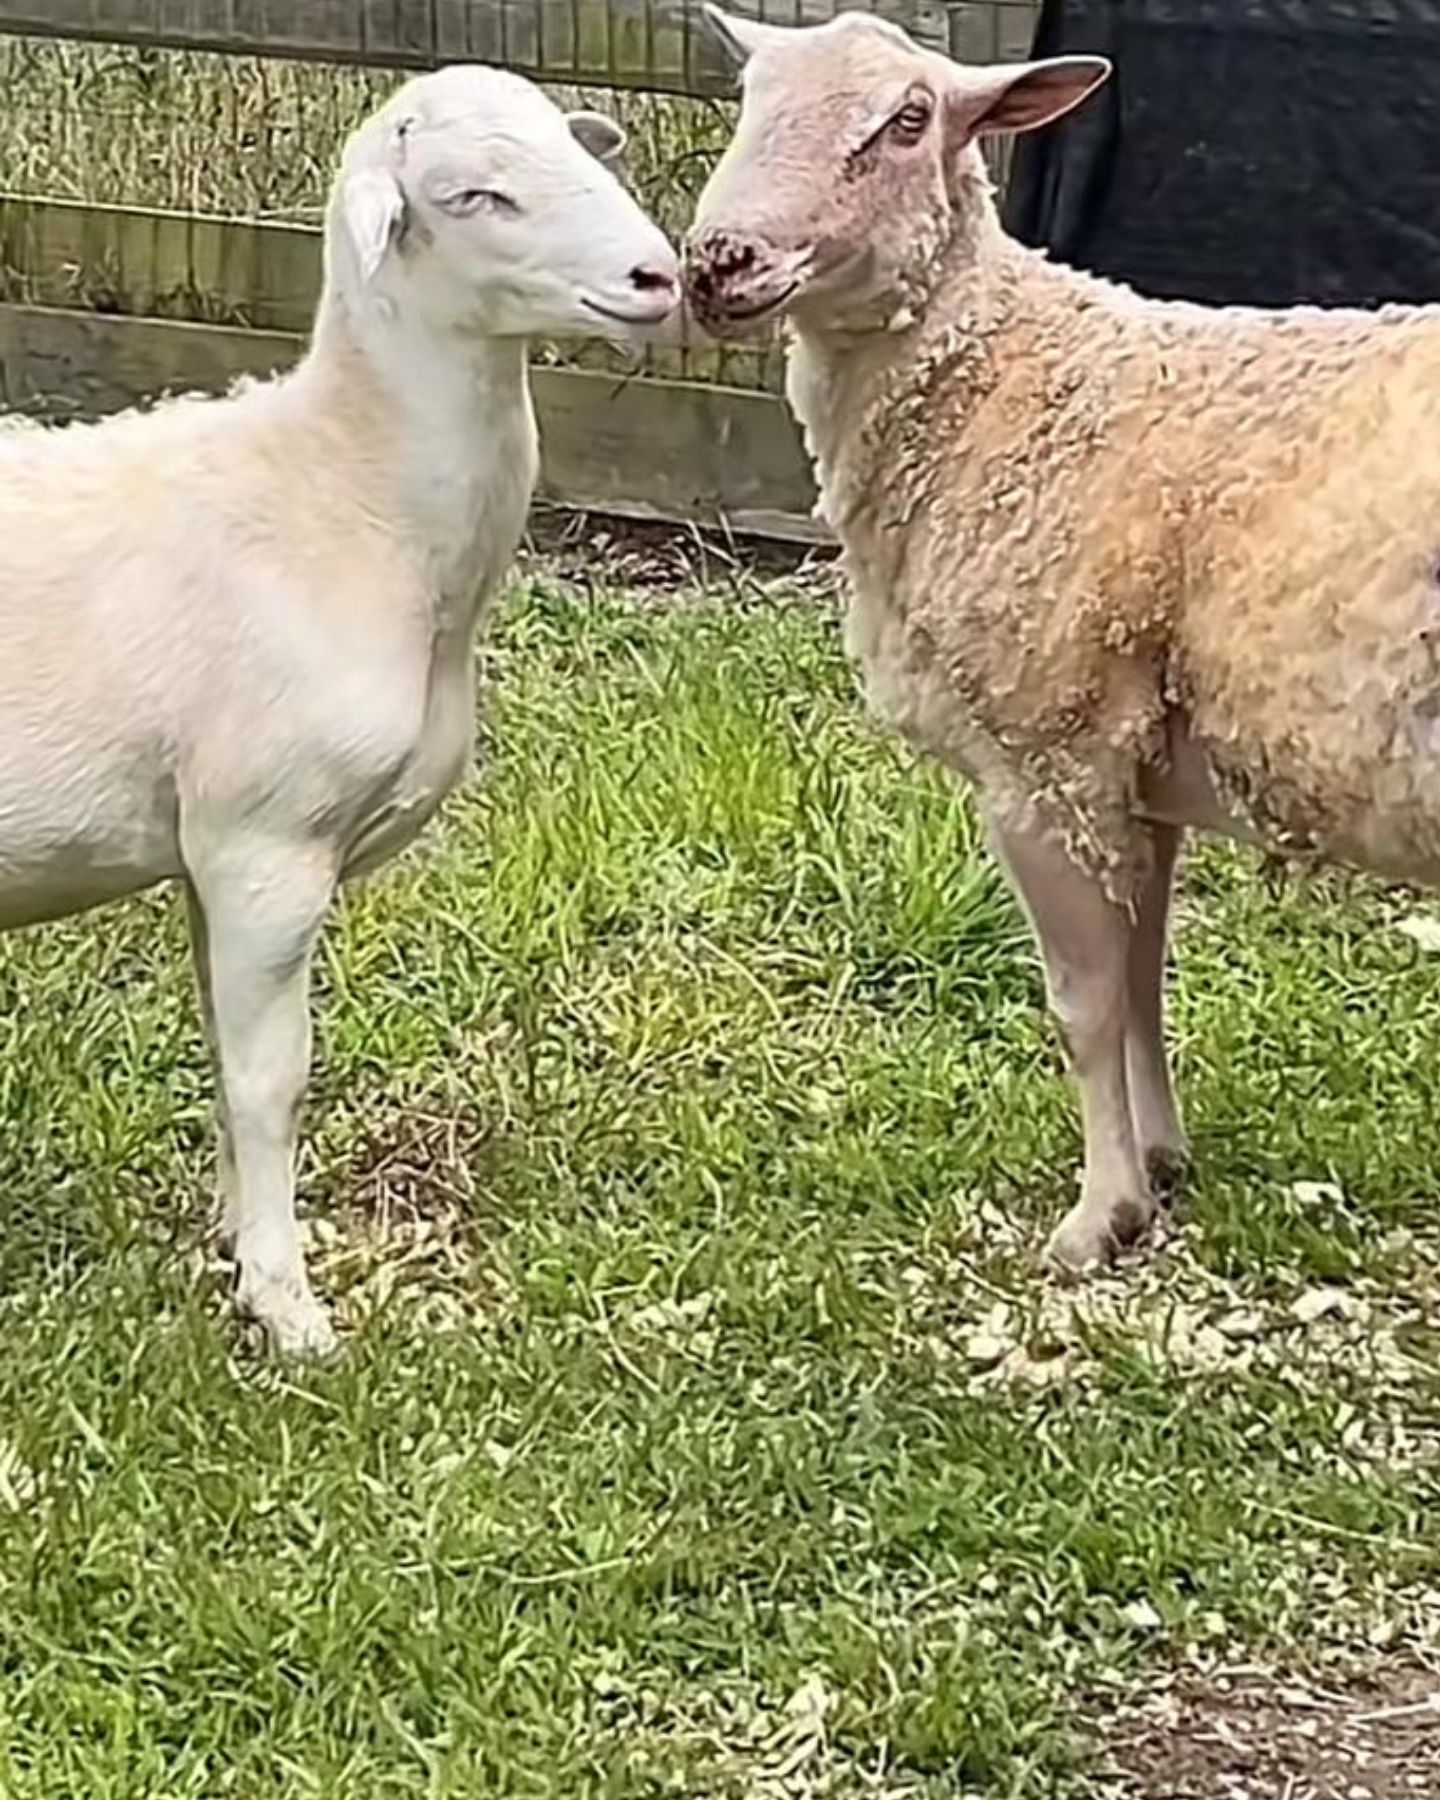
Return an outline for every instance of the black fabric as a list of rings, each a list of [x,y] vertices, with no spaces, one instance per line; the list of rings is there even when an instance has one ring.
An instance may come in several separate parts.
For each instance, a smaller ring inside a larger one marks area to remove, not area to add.
[[[1114,60],[1113,78],[1069,119],[1017,141],[1005,211],[1009,230],[1066,262],[1126,282],[1151,295],[1273,306],[1302,302],[1363,305],[1440,299],[1440,0],[1045,0],[1036,35],[1036,56],[1095,51]]]

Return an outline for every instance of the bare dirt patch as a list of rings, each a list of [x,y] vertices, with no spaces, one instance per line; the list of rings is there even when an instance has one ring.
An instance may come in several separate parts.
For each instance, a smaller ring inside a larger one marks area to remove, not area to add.
[[[677,592],[736,582],[746,585],[776,579],[829,594],[838,586],[838,565],[833,547],[737,535],[721,529],[539,507],[532,515],[518,562],[519,569],[588,587],[600,576],[606,584],[646,596],[658,591],[672,599]]]
[[[1224,1671],[1205,1677],[1186,1677],[1108,1720],[1103,1728],[1105,1793],[1115,1800],[1407,1800],[1440,1795],[1440,1672],[1408,1666],[1381,1674],[1361,1685],[1336,1689],[1249,1668]]]

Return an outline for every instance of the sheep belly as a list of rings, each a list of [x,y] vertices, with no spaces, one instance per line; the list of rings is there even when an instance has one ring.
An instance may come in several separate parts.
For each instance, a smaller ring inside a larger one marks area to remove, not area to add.
[[[1421,457],[1394,453],[1386,470],[1363,468],[1313,482],[1310,493],[1279,495],[1243,533],[1216,528],[1203,580],[1185,608],[1173,648],[1173,686],[1207,758],[1223,806],[1248,821],[1261,841],[1279,850],[1313,851],[1399,879],[1434,881],[1440,873],[1440,515]]]
[[[1269,849],[1285,854],[1314,854],[1349,863],[1393,880],[1440,884],[1440,681],[1400,685],[1385,693],[1377,673],[1374,685],[1350,682],[1323,696],[1297,677],[1296,698],[1308,711],[1288,725],[1277,717],[1253,731],[1235,730],[1231,720],[1217,717],[1213,731],[1206,732],[1207,709],[1201,708],[1195,730],[1220,812],[1245,822],[1250,834]]]
[[[57,756],[34,768],[0,744],[0,929],[63,917],[134,893],[180,873],[173,783],[157,764],[149,767],[129,759],[98,766]]]

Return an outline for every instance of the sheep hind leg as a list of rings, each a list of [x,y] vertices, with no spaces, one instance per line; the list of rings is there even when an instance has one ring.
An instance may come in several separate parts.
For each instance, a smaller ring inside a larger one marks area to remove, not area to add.
[[[1164,987],[1171,894],[1184,832],[1171,824],[1151,827],[1152,860],[1150,873],[1139,896],[1128,956],[1125,1049],[1131,1107],[1141,1164],[1157,1197],[1168,1201],[1178,1191],[1188,1166],[1188,1144],[1173,1087],[1164,1038]]]
[[[1130,913],[1109,898],[1100,882],[1075,865],[1052,840],[1035,833],[1001,829],[996,833],[1000,854],[1033,925],[1044,962],[1051,1007],[1064,1036],[1080,1098],[1084,1138],[1084,1168],[1080,1198],[1051,1237],[1046,1255],[1062,1272],[1077,1273],[1108,1262],[1117,1250],[1141,1236],[1154,1218],[1155,1203],[1141,1163],[1130,1099],[1126,1053],[1129,965],[1134,927]]]
[[[232,1236],[239,1309],[259,1322],[276,1348],[289,1353],[324,1353],[336,1342],[328,1314],[310,1287],[294,1212],[294,1166],[298,1116],[311,1058],[308,983],[311,954],[335,885],[330,857],[313,847],[229,839],[187,857],[195,901],[203,920],[202,941],[231,1162],[226,1224]]]

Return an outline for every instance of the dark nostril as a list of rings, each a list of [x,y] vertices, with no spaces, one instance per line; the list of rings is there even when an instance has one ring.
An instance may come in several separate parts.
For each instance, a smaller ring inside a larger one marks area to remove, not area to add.
[[[711,277],[717,281],[723,281],[749,273],[756,268],[759,258],[756,246],[753,241],[735,238],[727,234],[718,234],[699,245],[699,253]]]
[[[676,285],[675,278],[669,273],[642,265],[638,265],[630,271],[629,279],[634,287],[643,292],[655,292],[668,293],[674,291]]]
[[[724,309],[728,303],[743,299],[749,289],[765,279],[775,253],[763,239],[745,237],[718,230],[704,233],[691,241],[686,260],[686,283],[691,300],[703,310],[711,312]]]

